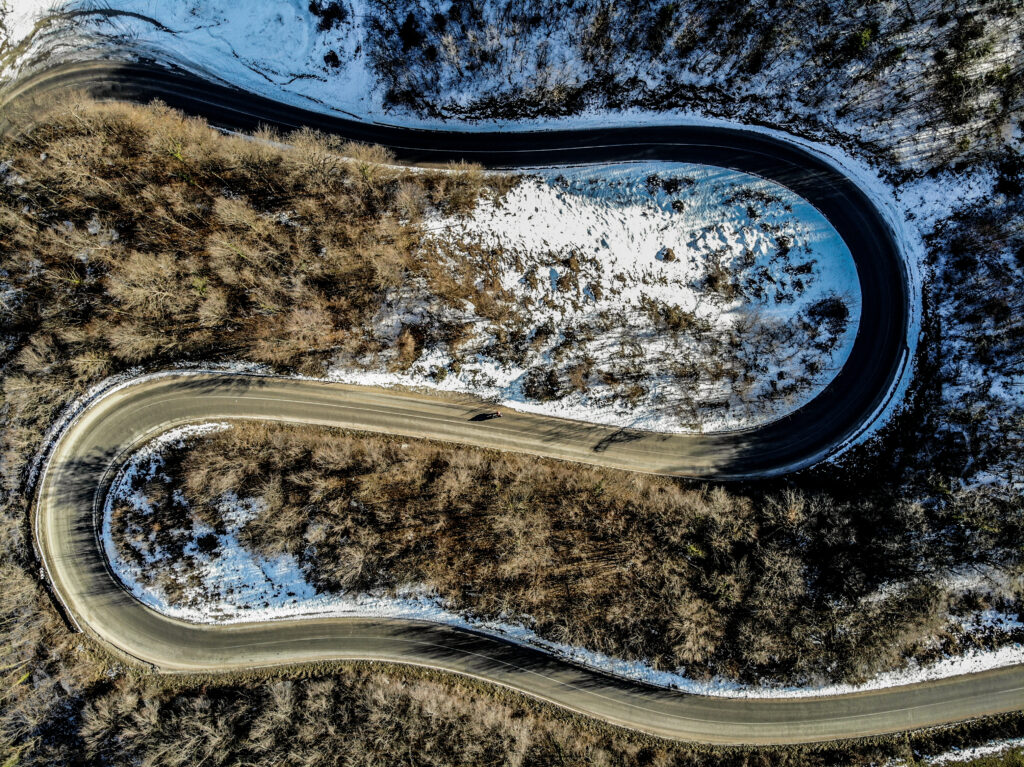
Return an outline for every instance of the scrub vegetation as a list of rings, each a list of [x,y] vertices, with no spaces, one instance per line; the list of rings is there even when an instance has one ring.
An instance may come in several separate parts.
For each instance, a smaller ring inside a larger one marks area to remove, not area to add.
[[[370,2],[369,51],[390,104],[431,116],[503,119],[574,115],[589,110],[636,108],[658,111],[677,109],[731,116],[752,124],[765,121],[857,143],[880,156],[932,167],[975,158],[1002,145],[1004,131],[1024,105],[1024,71],[1020,54],[1021,4],[999,0],[845,3],[832,0],[760,0],[739,6],[707,0],[624,0],[498,0],[494,2],[411,0]]]
[[[910,760],[959,746],[1024,735],[1024,717],[1012,714],[893,738],[770,749],[727,749],[672,743],[619,730],[509,692],[453,676],[380,664],[335,664],[255,674],[212,677],[160,677],[130,667],[107,655],[84,635],[70,633],[25,565],[25,530],[9,508],[0,521],[0,741],[0,758],[6,767],[131,764],[173,767],[201,763],[213,765],[394,765],[398,753],[411,765],[543,765],[560,764],[761,767],[822,767],[878,764],[892,758]]]
[[[418,669],[357,663],[242,676],[162,677],[135,672],[90,651],[86,640],[70,638],[48,619],[50,633],[8,652],[3,659],[34,668],[28,678],[20,671],[4,673],[4,706],[0,708],[0,753],[6,766],[135,764],[174,767],[197,764],[316,767],[330,765],[393,765],[399,763],[429,767],[488,764],[512,767],[546,767],[550,765],[649,765],[688,767],[798,767],[864,766],[942,752],[952,746],[1018,736],[1024,731],[1024,716],[998,716],[962,725],[858,743],[830,743],[763,749],[734,749],[672,743],[609,727],[519,695],[456,677]],[[0,594],[0,615],[8,622],[32,611],[33,581],[18,575]]]
[[[113,530],[120,554],[173,603],[201,608],[205,595],[192,569],[209,549],[197,530],[213,545],[226,528],[225,495],[258,509],[237,534],[242,546],[265,558],[290,554],[321,593],[400,593],[426,589],[453,610],[490,620],[522,621],[547,639],[687,673],[689,677],[796,683],[857,682],[915,660],[926,662],[973,648],[992,647],[1016,637],[996,630],[966,632],[970,614],[985,609],[1016,610],[1014,588],[995,595],[984,581],[970,590],[947,588],[948,572],[999,570],[1011,584],[1024,572],[1019,542],[1024,532],[1024,515],[999,500],[969,492],[951,494],[946,503],[930,507],[871,493],[844,500],[822,492],[762,489],[743,491],[424,441],[247,422],[164,450],[162,470],[136,474],[131,495],[146,501],[115,504]]]
[[[993,195],[942,219],[929,237],[935,292],[943,300],[936,304],[936,332],[941,333],[941,347],[934,347],[925,367],[932,389],[927,398],[937,403],[926,418],[937,437],[926,441],[929,460],[948,474],[970,477],[1005,488],[1011,495],[1021,487],[1024,456],[1024,293],[1020,290],[1024,276],[1024,158],[1008,151],[997,164]]]
[[[847,471],[811,473],[786,484],[715,488],[418,443],[270,427],[230,431],[196,448],[220,476],[185,453],[176,466],[200,516],[227,480],[280,512],[254,519],[247,542],[257,550],[294,552],[323,589],[395,587],[404,582],[428,583],[459,608],[481,614],[528,613],[545,635],[701,673],[741,678],[858,678],[911,656],[927,658],[993,640],[956,632],[949,620],[994,606],[1019,614],[1019,593],[993,604],[985,573],[1021,583],[1021,373],[1022,167],[1007,138],[1019,130],[1021,104],[1020,7],[1002,0],[857,4],[768,2],[741,11],[711,3],[454,3],[445,8],[399,0],[375,8],[372,55],[391,103],[427,114],[502,118],[576,114],[587,108],[695,108],[859,145],[895,179],[975,165],[993,170],[993,194],[937,223],[928,243],[935,279],[927,288],[931,313],[911,407],[874,448],[851,455]],[[70,102],[66,111],[4,141],[0,169],[0,363],[3,454],[0,539],[0,765],[97,764],[421,764],[855,765],[913,760],[957,746],[1024,733],[1020,716],[1001,717],[921,734],[803,748],[733,750],[674,745],[614,730],[494,689],[412,670],[350,664],[250,677],[160,679],[126,667],[63,623],[40,585],[29,534],[28,464],[63,405],[107,374],[192,360],[239,360],[320,375],[333,355],[393,354],[415,360],[421,340],[410,329],[384,350],[362,332],[392,288],[417,270],[425,211],[459,216],[483,198],[500,199],[506,184],[467,167],[413,174],[381,164],[386,154],[304,132],[284,138],[294,149],[219,135],[170,111]],[[317,1],[318,33],[329,35],[349,18],[344,3]],[[533,41],[549,37],[551,18],[575,37],[558,48]],[[946,576],[980,575],[981,588],[959,589]],[[456,91],[458,77],[486,86]]]
[[[82,101],[3,142],[0,181],[0,316],[6,341],[2,382],[5,420],[2,472],[7,488],[16,487],[42,433],[61,407],[90,383],[133,366],[222,359],[260,363],[277,370],[323,376],[329,355],[364,349],[371,340],[366,330],[390,289],[414,267],[420,233],[416,224],[426,207],[455,214],[471,209],[482,194],[499,193],[477,169],[464,167],[415,174],[387,164],[388,155],[377,148],[343,143],[304,131],[287,137],[291,148],[268,144],[269,134],[251,140],[222,136],[202,122],[160,107],[144,108]]]
[[[390,367],[405,380],[424,381],[428,376],[445,388],[476,390],[580,420],[668,431],[709,431],[749,427],[785,416],[821,392],[845,361],[859,326],[859,285],[853,259],[841,238],[815,209],[785,188],[758,178],[707,166],[654,163],[550,170],[523,180],[496,205],[484,205],[431,238],[431,289],[446,298],[448,339],[419,320],[418,290],[398,297],[392,308],[394,321],[380,324],[423,339],[420,360],[395,359]]]
[[[93,103],[78,101],[28,127],[0,145],[0,314],[5,340],[2,387],[6,422],[0,468],[6,487],[15,488],[40,436],[63,405],[93,382],[134,366],[157,366],[186,360],[248,362],[282,371],[322,377],[331,365],[409,367],[428,341],[456,347],[466,324],[444,320],[471,297],[475,316],[505,343],[504,357],[544,331],[517,326],[522,339],[508,339],[510,319],[515,313],[511,297],[477,261],[480,254],[425,246],[424,216],[453,218],[470,213],[481,199],[498,200],[517,180],[463,165],[417,173],[389,164],[387,152],[303,131],[284,137],[291,148],[267,142],[276,136],[228,137],[166,108]],[[398,294],[423,308],[418,319],[395,333],[379,333],[375,321]],[[714,380],[735,377],[735,333],[709,339],[717,354],[699,367]],[[828,317],[800,318],[801,334],[832,338]],[[541,385],[527,387],[526,397],[537,400],[567,395],[560,382],[555,393]],[[749,354],[742,373],[751,379],[766,376]],[[628,404],[631,386],[616,386],[608,396]],[[820,355],[808,354],[806,365],[825,366]]]

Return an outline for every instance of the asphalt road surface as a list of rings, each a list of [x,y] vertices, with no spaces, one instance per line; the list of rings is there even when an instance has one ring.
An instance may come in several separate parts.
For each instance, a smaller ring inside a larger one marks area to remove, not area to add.
[[[287,130],[307,126],[354,140],[381,144],[392,149],[401,160],[410,162],[473,161],[492,168],[640,160],[693,162],[732,168],[777,181],[818,207],[849,247],[857,268],[862,298],[858,333],[848,359],[827,387],[813,400],[781,420],[753,429],[695,439],[690,454],[701,453],[695,464],[681,457],[674,473],[724,479],[782,474],[820,461],[869,426],[909,363],[907,339],[910,298],[906,268],[888,226],[864,194],[848,179],[825,162],[794,145],[754,132],[705,127],[665,126],[620,129],[502,133],[424,131],[365,123],[303,110],[159,66],[102,61],[69,63],[45,70],[17,82],[0,95],[0,103],[9,103],[22,96],[41,96],[75,88],[100,97],[146,102],[155,98],[228,129],[250,130],[264,124]],[[623,429],[622,439],[631,439],[637,434]]]
[[[909,297],[906,271],[886,224],[864,195],[832,167],[794,146],[757,134],[723,129],[674,127],[535,133],[439,133],[365,124],[296,109],[189,75],[146,64],[84,62],[54,67],[9,87],[3,100],[78,88],[100,97],[144,101],[157,98],[220,126],[245,130],[264,124],[286,129],[304,125],[392,148],[402,161],[423,162],[465,159],[493,167],[656,159],[722,165],[779,181],[818,207],[848,244],[858,269],[863,304],[858,337],[849,359],[825,392],[784,420],[744,432],[697,436],[650,434],[523,414],[480,423],[469,419],[493,407],[469,399],[432,397],[314,382],[224,375],[163,377],[138,383],[102,397],[64,431],[49,458],[38,491],[35,521],[37,544],[56,595],[75,624],[127,655],[165,671],[212,671],[331,659],[373,659],[427,666],[481,678],[619,725],[662,736],[718,743],[791,743],[880,734],[1021,708],[1024,703],[1024,667],[1014,667],[922,684],[820,699],[724,699],[681,694],[607,676],[492,637],[428,623],[380,619],[311,619],[223,626],[195,625],[171,619],[146,608],[126,592],[108,568],[97,533],[102,504],[116,469],[135,446],[177,424],[214,419],[247,418],[327,425],[425,437],[657,473],[724,478],[775,475],[813,464],[868,426],[908,362],[906,340]]]
[[[523,647],[464,630],[416,621],[381,619],[310,619],[231,625],[196,625],[169,618],[144,606],[127,593],[110,570],[97,536],[104,500],[117,470],[132,450],[155,435],[181,423],[238,418],[317,424],[433,438],[591,460],[586,443],[598,435],[566,421],[563,430],[543,418],[518,413],[484,423],[469,420],[485,409],[472,400],[444,400],[359,387],[284,379],[218,375],[169,376],[145,380],[101,397],[70,425],[54,449],[40,484],[36,517],[37,541],[53,587],[74,620],[87,631],[125,653],[165,671],[212,671],[331,659],[372,659],[422,665],[464,674],[506,686],[607,721],[657,735],[719,743],[789,743],[879,734],[1020,708],[1024,701],[1024,666],[912,686],[817,699],[747,700],[685,695],[607,676]],[[653,444],[614,443],[598,458],[615,466],[649,465],[674,458],[669,442]]]

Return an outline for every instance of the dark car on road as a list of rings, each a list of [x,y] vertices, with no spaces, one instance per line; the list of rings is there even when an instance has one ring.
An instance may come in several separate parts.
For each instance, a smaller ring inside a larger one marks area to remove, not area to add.
[[[473,416],[470,420],[475,422],[480,421],[486,421],[501,417],[502,415],[500,411],[493,411],[489,412],[481,413]]]

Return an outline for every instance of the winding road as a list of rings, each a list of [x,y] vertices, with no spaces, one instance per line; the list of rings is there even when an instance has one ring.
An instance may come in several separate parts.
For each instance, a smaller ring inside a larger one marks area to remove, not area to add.
[[[36,522],[37,539],[53,586],[77,624],[124,653],[164,671],[210,671],[334,659],[373,659],[428,666],[488,680],[616,724],[657,735],[716,743],[789,743],[880,734],[1020,708],[1024,700],[1024,666],[918,685],[827,698],[772,700],[714,698],[681,694],[611,677],[499,639],[445,626],[408,620],[333,618],[227,625],[198,625],[175,620],[145,607],[125,590],[110,569],[97,536],[104,501],[118,468],[137,446],[172,427],[190,422],[236,418],[276,420],[363,429],[536,452],[572,459],[585,456],[598,428],[522,414],[482,423],[467,420],[482,409],[473,400],[444,400],[382,390],[287,379],[216,375],[170,375],[146,379],[99,398],[66,429],[50,458],[40,486]],[[668,443],[616,442],[604,454],[613,465],[642,465],[672,458]]]
[[[156,99],[230,130],[252,130],[265,124],[285,131],[309,127],[349,139],[386,146],[402,161],[417,163],[468,160],[496,169],[562,164],[660,160],[721,166],[764,177],[785,186],[814,205],[830,222],[851,251],[857,269],[861,299],[858,333],[847,361],[823,391],[810,402],[780,420],[750,430],[692,437],[670,465],[650,466],[646,470],[693,477],[740,479],[777,475],[804,468],[822,460],[872,425],[911,363],[907,340],[911,300],[907,270],[888,224],[861,190],[830,164],[795,145],[764,134],[704,126],[664,126],[586,130],[506,133],[426,131],[369,123],[303,110],[154,64],[95,61],[58,65],[19,80],[0,93],[0,106],[26,96],[41,96],[79,89],[98,97],[146,102]],[[657,435],[620,429],[617,439],[654,441]],[[6,127],[0,113],[0,132]]]
[[[3,93],[5,105],[16,97],[83,89],[98,97],[148,101],[153,97],[226,128],[247,130],[264,123],[284,129],[306,126],[390,147],[402,161],[424,162],[466,159],[493,167],[656,159],[719,165],[771,178],[810,201],[826,216],[849,246],[857,265],[862,301],[859,333],[849,358],[832,383],[814,400],[785,419],[748,431],[696,436],[651,434],[524,414],[481,423],[468,421],[483,405],[467,398],[442,398],[308,381],[227,375],[170,375],[148,378],[100,396],[64,428],[47,459],[38,488],[34,522],[38,549],[55,594],[76,625],[123,653],[165,672],[209,671],[335,659],[373,659],[427,666],[484,679],[619,725],[665,737],[731,744],[793,743],[880,734],[1021,708],[1024,703],[1024,666],[922,684],[820,699],[729,699],[685,695],[619,679],[478,633],[420,622],[379,619],[314,619],[219,626],[188,624],[154,612],[130,596],[111,573],[97,535],[99,514],[115,471],[138,444],[180,423],[231,418],[282,420],[426,437],[668,475],[735,478],[780,474],[814,464],[869,427],[909,363],[906,339],[910,298],[905,267],[885,221],[858,188],[828,164],[793,145],[760,134],[715,128],[669,127],[538,133],[442,133],[367,124],[301,110],[156,65],[101,61],[58,65],[17,82]]]

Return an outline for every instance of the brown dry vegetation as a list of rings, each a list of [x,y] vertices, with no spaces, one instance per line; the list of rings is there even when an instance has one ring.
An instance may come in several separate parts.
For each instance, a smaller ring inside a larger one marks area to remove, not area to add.
[[[88,383],[129,367],[192,359],[232,359],[266,364],[276,369],[323,375],[328,355],[376,351],[366,327],[387,293],[417,267],[418,221],[428,206],[454,214],[473,208],[488,180],[472,166],[414,174],[386,164],[390,156],[378,148],[345,143],[303,130],[286,138],[291,147],[265,142],[274,135],[258,135],[254,141],[219,134],[203,123],[158,106],[148,108],[74,101],[0,145],[0,288],[0,321],[7,342],[3,352],[4,441],[3,474],[8,489],[16,485],[27,456],[56,410]]]
[[[421,324],[415,329],[432,350],[438,348],[452,360],[446,368],[434,368],[435,375],[479,372],[480,357],[523,369],[521,393],[528,399],[546,403],[585,393],[588,408],[629,408],[667,418],[686,430],[702,431],[716,422],[756,419],[792,411],[813,388],[824,384],[842,362],[834,356],[850,317],[847,299],[835,294],[808,307],[781,314],[763,311],[768,306],[792,305],[813,279],[809,251],[794,252],[780,225],[764,225],[778,245],[769,270],[749,249],[740,254],[723,247],[707,258],[706,276],[694,277],[688,287],[710,305],[741,301],[737,319],[723,323],[641,292],[638,302],[620,293],[657,284],[658,278],[640,271],[605,274],[599,259],[572,248],[534,253],[483,242],[476,235],[431,238],[424,243],[431,255],[424,273],[430,292],[448,304],[450,314],[473,322],[465,325]],[[507,289],[502,284],[509,274],[519,274],[527,289]],[[477,331],[452,340],[445,331],[468,327]],[[395,367],[406,371],[413,355],[402,352]],[[560,273],[552,289],[541,276],[553,271]],[[744,199],[757,194],[745,189],[732,196]],[[600,309],[590,307],[600,294],[605,300]]]
[[[742,5],[703,0],[498,0],[486,3],[421,0],[375,0],[370,3],[367,48],[389,106],[437,117],[504,120],[573,115],[592,109],[680,110],[733,118],[751,125],[767,121],[792,132],[819,136],[824,132],[898,164],[932,166],[974,161],[1001,144],[1024,104],[1024,57],[1020,56],[1021,4],[1011,0],[838,2],[834,0],[753,0]]]
[[[167,453],[165,471],[139,487],[161,511],[153,517],[135,515],[124,505],[116,511],[125,557],[136,551],[122,531],[137,527],[145,540],[160,522],[156,542],[167,551],[182,552],[194,519],[224,531],[218,503],[225,491],[263,499],[262,511],[241,529],[242,544],[264,555],[293,554],[319,589],[330,592],[427,586],[455,609],[486,618],[529,620],[541,636],[622,657],[649,660],[665,670],[683,666],[691,677],[718,675],[741,680],[857,680],[915,657],[926,660],[942,652],[963,650],[967,638],[947,626],[948,610],[988,604],[979,593],[958,605],[936,579],[950,566],[998,564],[1020,571],[1021,514],[1008,514],[999,502],[965,494],[941,511],[879,496],[843,502],[825,495],[792,491],[747,493],[515,455],[412,440],[252,423],[201,438],[193,447]],[[863,600],[889,579],[906,584],[883,598]],[[183,489],[188,506],[160,502],[170,486]],[[164,561],[152,578],[166,587]],[[963,542],[986,542],[965,554]]]
[[[227,136],[169,109],[73,101],[63,111],[31,124],[0,146],[0,322],[13,343],[6,349],[3,389],[10,425],[0,455],[0,469],[9,488],[16,482],[33,439],[61,405],[90,382],[133,366],[154,366],[184,360],[239,360],[310,375],[323,375],[328,360],[407,370],[427,345],[451,352],[453,369],[479,348],[457,349],[472,319],[492,341],[481,351],[502,363],[523,363],[528,342],[537,340],[527,312],[501,287],[498,254],[427,246],[418,223],[426,211],[460,214],[471,210],[482,195],[501,196],[514,178],[487,175],[472,165],[415,173],[393,166],[381,148],[350,144],[305,131],[285,137],[290,146]],[[635,403],[663,376],[677,394],[653,405],[696,429],[706,417],[699,393],[707,388],[734,392],[743,409],[772,400],[788,402],[813,383],[805,374],[767,381],[779,348],[802,347],[798,369],[827,369],[835,338],[802,315],[787,323],[752,322],[721,337],[701,328],[662,323],[660,310],[652,307],[653,327],[634,327],[621,313],[609,312],[597,328],[566,329],[553,373],[546,359],[534,360],[530,375],[550,374],[550,391],[528,386],[542,400],[587,390],[605,404]],[[372,318],[398,295],[408,299],[426,315],[394,336],[374,330]],[[622,336],[624,351],[617,363],[601,370],[587,360],[587,337],[597,332]],[[679,351],[655,369],[630,350],[649,333],[668,333]],[[476,314],[460,325],[443,319],[471,304]],[[722,405],[718,392],[710,410]]]
[[[67,632],[29,575],[5,559],[0,572],[5,587],[0,592],[0,761],[5,767],[134,764],[156,767],[183,767],[197,764],[312,767],[316,765],[506,765],[516,767],[559,765],[641,765],[711,767],[866,765],[998,737],[1024,734],[1024,717],[998,717],[961,726],[869,742],[772,749],[721,749],[670,743],[616,730],[514,694],[450,676],[377,664],[348,664],[257,676],[201,678],[163,678],[127,669],[97,650],[87,638]],[[17,527],[5,521],[0,540],[7,544],[20,538]]]
[[[357,663],[335,669],[328,677],[323,670],[276,679],[254,677],[230,680],[212,678],[184,681],[128,677],[107,686],[82,708],[76,733],[80,764],[122,763],[174,767],[197,764],[308,767],[323,765],[381,765],[545,767],[556,765],[679,767],[846,767],[883,763],[892,758],[908,759],[986,737],[1011,736],[1024,730],[1023,717],[1009,716],[877,742],[764,749],[725,749],[666,742],[605,727],[514,694],[495,691],[464,680],[427,671]]]
[[[481,191],[479,172],[410,174],[375,164],[382,154],[303,133],[290,137],[295,149],[225,137],[167,110],[70,102],[65,111],[2,143],[0,181],[0,368],[3,469],[0,528],[0,765],[141,764],[225,764],[508,764],[807,765],[866,764],[1024,732],[1018,716],[933,733],[820,748],[735,751],[678,746],[630,735],[462,680],[428,677],[406,670],[342,666],[316,669],[316,678],[160,679],[126,669],[62,623],[40,586],[28,536],[24,468],[61,406],[97,379],[133,365],[163,365],[190,359],[245,359],[289,370],[320,371],[330,345],[355,353],[369,342],[358,332],[387,289],[407,277],[418,241],[417,218],[427,206],[469,206]],[[495,455],[423,445],[406,454],[387,441],[329,440],[283,431],[265,436],[292,446],[276,465],[258,456],[229,477],[250,493],[280,475],[283,513],[279,529],[266,518],[252,529],[253,546],[288,546],[309,528],[293,506],[304,498],[339,531],[392,523],[421,534],[421,550],[391,533],[354,539],[379,571],[323,568],[322,579],[393,582],[429,574],[459,604],[494,612],[515,600],[536,610],[542,632],[600,646],[649,649],[640,636],[648,610],[663,604],[681,610],[654,661],[668,663],[688,652],[707,653],[693,668],[752,674],[718,629],[765,632],[747,651],[752,659],[788,634],[797,645],[824,626],[830,652],[839,654],[851,626],[869,646],[895,633],[895,647],[912,647],[917,627],[934,625],[935,598],[917,591],[865,621],[844,610],[884,576],[921,580],[950,563],[1020,568],[1021,505],[994,492],[954,492],[957,467],[937,461],[928,465],[930,500],[921,506],[907,502],[900,459],[862,500],[702,489],[660,480],[595,474],[554,464],[506,463]],[[456,566],[504,588],[476,596],[464,592],[452,574]],[[413,356],[420,341],[412,331],[399,338],[399,358]],[[315,452],[325,463],[284,473],[301,455]],[[444,550],[436,565],[423,560],[441,544],[466,546],[467,554]],[[586,608],[606,617],[610,631],[578,619]],[[827,673],[856,675],[868,667],[856,659]],[[824,656],[772,666],[793,674]],[[345,512],[337,500],[359,493],[362,504]],[[695,599],[705,613],[687,611],[684,594]],[[617,565],[640,567],[649,585]],[[456,342],[466,330],[444,328]],[[408,501],[397,511],[382,500]],[[828,593],[839,601],[822,613]],[[403,481],[384,482],[386,469]],[[552,478],[567,489],[553,495]]]
[[[23,542],[18,525],[6,518],[0,533],[0,723],[0,763],[7,767],[146,765],[150,767],[190,767],[195,764],[312,767],[316,765],[506,765],[516,767],[559,765],[646,765],[662,767],[816,767],[878,764],[894,757],[908,758],[998,737],[1015,737],[1024,733],[1024,716],[998,717],[949,728],[862,743],[843,743],[772,749],[724,749],[672,743],[625,732],[486,685],[438,673],[373,664],[343,664],[255,675],[220,677],[162,677],[126,668],[83,636],[68,632],[33,579],[14,561]]]

